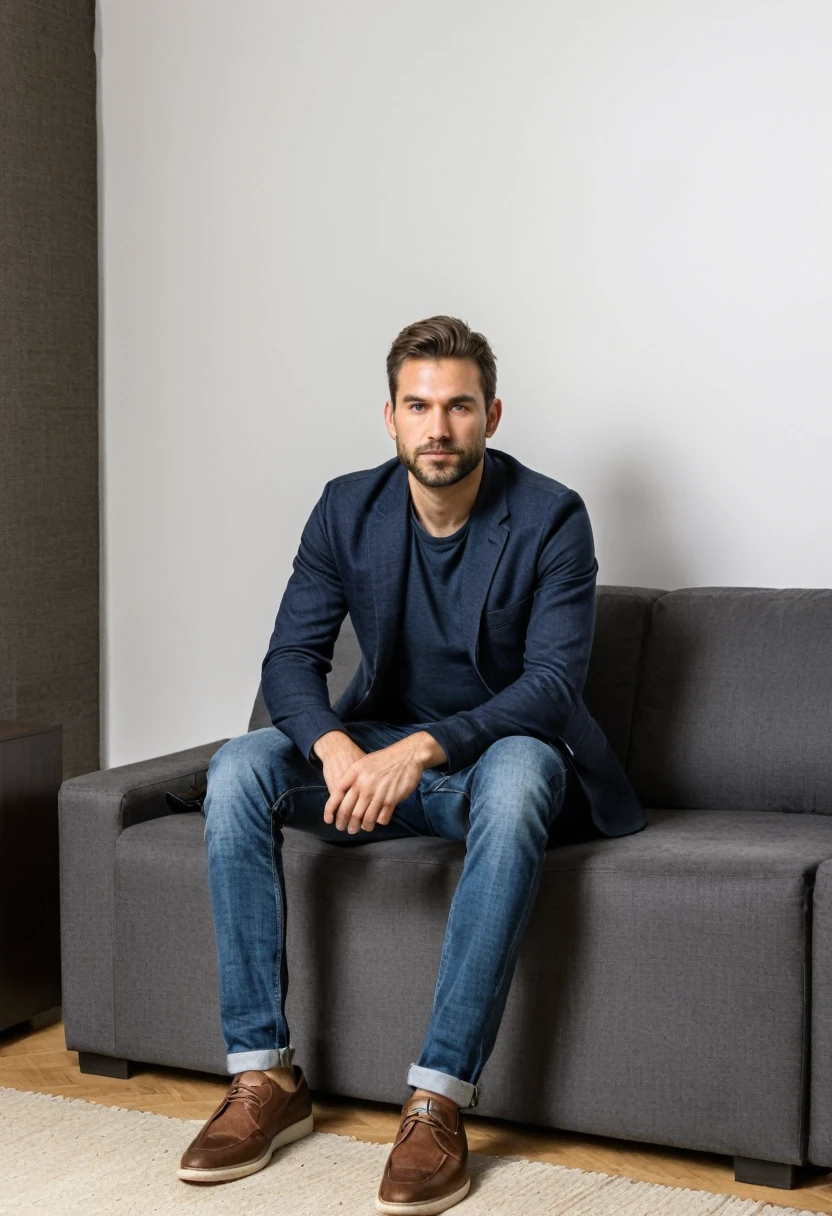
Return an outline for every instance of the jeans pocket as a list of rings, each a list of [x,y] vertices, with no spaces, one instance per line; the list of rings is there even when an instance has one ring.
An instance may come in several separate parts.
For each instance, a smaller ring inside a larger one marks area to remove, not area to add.
[[[446,774],[423,791],[421,802],[424,818],[433,836],[460,841],[465,839],[470,825],[470,798],[467,791],[453,781],[459,774]],[[431,802],[429,795],[442,795]],[[433,818],[429,808],[433,807]]]
[[[431,794],[440,790],[448,780],[450,775],[449,774],[445,774],[437,781],[428,786],[424,792],[427,794]]]

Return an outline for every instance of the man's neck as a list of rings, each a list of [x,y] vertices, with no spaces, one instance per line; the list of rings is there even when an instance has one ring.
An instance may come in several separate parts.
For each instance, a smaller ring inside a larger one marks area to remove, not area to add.
[[[423,528],[433,536],[449,536],[464,525],[470,514],[482,480],[484,457],[475,469],[460,481],[448,486],[440,487],[425,486],[408,471],[408,477],[411,499],[416,516]]]

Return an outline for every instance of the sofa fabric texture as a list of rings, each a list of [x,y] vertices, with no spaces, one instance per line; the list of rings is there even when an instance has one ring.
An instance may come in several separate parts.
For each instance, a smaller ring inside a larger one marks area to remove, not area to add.
[[[817,869],[814,882],[811,933],[811,995],[810,1090],[808,1106],[810,1114],[809,1160],[824,1164],[832,1162],[832,968],[829,963],[832,958],[832,860],[826,860]]]
[[[832,813],[832,765],[829,761],[829,744],[832,739],[832,589],[697,588],[663,595],[655,604],[648,631],[628,775],[645,805]]]
[[[476,1114],[783,1163],[832,1166],[832,832],[827,747],[832,684],[832,592],[743,588],[644,589],[600,586],[597,595],[596,633],[585,698],[643,799],[649,827],[638,833],[551,848],[546,856],[539,895],[523,941],[497,1044],[483,1071]],[[202,815],[165,813],[164,789],[180,792],[201,777],[220,740],[204,748],[63,783],[61,799],[67,1047],[217,1073],[226,1071]],[[464,862],[465,845],[433,836],[344,847],[285,826],[284,865],[288,902],[288,1015],[292,1039],[313,1089],[397,1104],[409,1095],[404,1079],[426,1030],[450,903]],[[358,663],[347,619],[336,647],[329,688],[333,702]],[[259,695],[248,728],[270,725]]]
[[[801,1098],[806,1036],[807,874],[832,853],[832,819],[787,819],[762,813],[650,811],[648,830],[618,840],[594,841],[548,850],[536,908],[526,932],[497,1045],[484,1071],[476,1113],[652,1142],[799,1163],[806,1141]],[[285,826],[284,866],[288,904],[288,1017],[294,1043],[312,1088],[398,1104],[408,1095],[403,1080],[427,1023],[448,911],[464,858],[464,845],[428,837],[341,848]],[[222,1074],[225,1056],[213,995],[217,982],[200,815],[175,815],[146,821],[121,833],[116,849],[115,984],[119,1055]]]

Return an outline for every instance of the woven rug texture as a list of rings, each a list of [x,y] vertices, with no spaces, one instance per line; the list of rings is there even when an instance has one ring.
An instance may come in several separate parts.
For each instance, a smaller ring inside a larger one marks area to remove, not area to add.
[[[246,1178],[213,1186],[185,1183],[175,1176],[181,1153],[205,1121],[177,1118],[0,1087],[0,1212],[21,1215],[152,1216],[183,1212],[240,1216],[323,1216],[372,1216],[377,1186],[391,1146],[363,1142],[349,1136],[318,1132],[278,1150],[267,1168]],[[651,1216],[815,1216],[819,1214],[741,1198],[655,1184],[514,1157],[469,1154],[472,1187],[467,1197],[451,1210],[462,1216]]]

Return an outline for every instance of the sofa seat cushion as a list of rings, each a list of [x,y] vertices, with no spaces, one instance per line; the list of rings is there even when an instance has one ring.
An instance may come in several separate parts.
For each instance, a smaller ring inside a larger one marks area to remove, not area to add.
[[[566,850],[550,849],[545,863],[547,869],[577,868],[590,873],[610,868],[620,873],[679,876],[688,875],[736,875],[755,880],[767,875],[810,876],[824,859],[832,857],[832,816],[763,811],[647,809],[648,826],[643,831],[615,839],[595,840]]]
[[[644,832],[549,849],[538,896],[524,939],[496,1046],[483,1072],[477,1113],[593,1133],[795,1163],[805,1159],[804,1083],[807,1013],[807,950],[812,877],[820,862],[832,856],[832,818],[771,812],[653,811]],[[448,912],[466,855],[463,843],[428,837],[342,846],[287,827],[283,855],[288,899],[289,1021],[292,1041],[314,1089],[398,1104],[407,1097],[406,1068],[416,1060],[427,1026]],[[128,1058],[221,1072],[225,1065],[219,1025],[216,963],[202,815],[186,814],[153,819],[122,832],[116,854],[115,1004],[117,1050]]]

